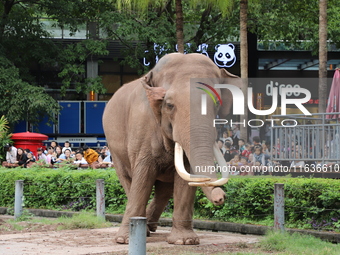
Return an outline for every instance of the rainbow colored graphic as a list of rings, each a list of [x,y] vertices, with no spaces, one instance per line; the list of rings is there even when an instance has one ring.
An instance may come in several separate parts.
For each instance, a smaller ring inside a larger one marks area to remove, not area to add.
[[[211,86],[202,82],[196,82],[199,84],[206,86],[208,88],[216,95],[217,99],[216,101],[216,99],[212,93],[207,89],[199,87],[195,87],[202,90],[208,94],[212,99],[215,105],[217,105],[217,102],[219,102],[221,106],[222,104],[222,100],[220,96],[215,89]]]

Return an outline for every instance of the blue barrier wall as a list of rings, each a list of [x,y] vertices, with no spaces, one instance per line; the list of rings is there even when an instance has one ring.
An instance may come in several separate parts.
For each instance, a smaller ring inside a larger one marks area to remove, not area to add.
[[[84,133],[87,134],[103,134],[104,132],[102,124],[102,117],[106,103],[107,102],[93,101],[88,101],[84,102],[84,120],[85,118],[84,125],[85,123],[84,129]]]
[[[37,128],[39,130],[38,132],[44,134],[48,134],[52,137],[58,137],[58,134],[65,134],[72,136],[72,135],[79,136],[82,134],[86,135],[93,134],[97,137],[104,136],[104,132],[102,124],[102,117],[107,101],[59,101],[59,104],[63,107],[58,116],[58,125],[47,126],[47,116],[36,126],[32,127],[28,131],[28,125],[26,121],[22,121],[15,125],[13,133],[23,132],[30,131],[37,132]],[[102,145],[105,145],[105,137],[102,137],[102,138],[104,141],[99,143]],[[81,125],[84,125],[83,130]]]
[[[59,134],[79,134],[81,131],[81,102],[77,101],[62,101],[58,103],[62,106],[62,110],[60,111],[58,125],[58,130]]]

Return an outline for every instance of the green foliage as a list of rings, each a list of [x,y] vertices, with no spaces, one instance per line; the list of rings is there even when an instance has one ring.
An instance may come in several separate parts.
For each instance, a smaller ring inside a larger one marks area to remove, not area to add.
[[[285,214],[286,226],[294,227],[313,228],[313,224],[324,221],[333,223],[328,225],[328,229],[339,230],[339,223],[338,219],[340,215],[340,187],[337,180],[327,179],[276,177],[236,177],[230,179],[225,188],[227,198],[223,205],[216,207],[206,198],[201,189],[197,189],[195,205],[195,217],[213,219],[221,221],[248,223],[259,222],[266,225],[272,225],[273,219],[273,189],[275,183],[285,183]],[[97,179],[105,179],[105,196],[106,212],[113,213],[124,213],[126,203],[126,195],[119,181],[114,169],[102,170],[71,170],[65,167],[58,169],[46,169],[40,168],[24,169],[20,168],[12,169],[0,168],[0,206],[14,206],[14,186],[15,180],[24,180],[25,208],[34,208],[79,210],[84,209],[91,210],[95,209],[96,193],[96,187],[95,183]],[[173,203],[171,199],[166,209],[167,217],[172,213]]]
[[[64,95],[66,94],[66,90],[70,88],[72,84],[75,84],[75,88],[77,92],[89,93],[90,91],[94,91],[97,93],[105,93],[105,89],[102,84],[101,77],[88,78],[84,78],[86,73],[84,68],[86,61],[90,58],[94,58],[95,61],[99,56],[108,55],[107,44],[106,40],[94,40],[88,39],[80,42],[68,45],[64,49],[60,55],[60,60],[62,64],[62,70],[58,75],[62,80],[61,94]]]
[[[285,233],[277,232],[268,232],[265,237],[265,238],[260,241],[259,247],[263,250],[267,252],[273,253],[280,252],[277,254],[285,254],[290,255],[300,254],[323,255],[334,254],[338,254],[339,250],[339,244],[334,244],[327,242],[315,237],[307,235],[303,235],[296,233],[291,234],[286,232]]]
[[[9,132],[9,128],[8,124],[9,124],[7,120],[3,114],[0,119],[0,162],[4,160],[6,157],[6,153],[4,149],[4,147],[6,144],[10,144],[12,141],[10,138],[12,134]]]
[[[200,217],[228,221],[232,221],[236,219],[255,221],[264,221],[273,220],[274,203],[274,183],[285,183],[285,215],[286,225],[313,228],[313,220],[318,222],[323,221],[329,223],[333,221],[337,222],[340,215],[340,187],[337,180],[327,179],[299,178],[261,177],[238,177],[231,179],[225,187],[227,197],[225,202],[222,206],[214,207],[212,203],[208,201],[201,190],[197,190],[197,199],[195,203],[196,214]],[[337,228],[335,224],[327,224],[331,228]]]
[[[55,120],[54,115],[58,113],[60,108],[57,102],[45,92],[44,88],[35,86],[23,81],[20,77],[19,70],[6,58],[0,56],[0,89],[2,92],[0,95],[0,115],[5,115],[8,122],[12,125],[21,120],[27,120],[33,124],[37,123],[44,117],[48,117],[49,122],[53,122]]]
[[[248,26],[251,31],[257,34],[259,40],[261,40],[265,49],[302,50],[310,50],[317,54],[318,48],[319,10],[319,1],[310,1],[306,0],[298,1],[288,1],[272,0],[270,1],[255,1],[249,3],[249,19]],[[339,35],[340,31],[339,27],[340,23],[338,16],[340,9],[338,2],[334,0],[328,1],[328,40],[339,47]]]

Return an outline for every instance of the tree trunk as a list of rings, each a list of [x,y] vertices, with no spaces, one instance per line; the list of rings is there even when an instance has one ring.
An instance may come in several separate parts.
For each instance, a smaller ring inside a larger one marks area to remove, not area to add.
[[[184,53],[184,43],[183,26],[183,16],[182,1],[180,0],[176,0],[176,35],[178,52],[183,53]]]
[[[327,0],[319,0],[319,85],[318,89],[319,95],[319,108],[318,106],[319,113],[325,113],[326,109],[327,91]]]
[[[248,109],[247,98],[248,92],[247,94],[248,84],[248,52],[247,29],[247,18],[248,0],[240,0],[240,64],[242,83],[242,88],[241,88],[245,99],[245,103],[244,107],[245,111],[243,116],[241,116],[241,122],[245,121],[245,128],[243,124],[240,125],[240,138],[245,139],[243,140],[248,141],[248,134],[247,130],[248,130],[247,126],[248,118]]]

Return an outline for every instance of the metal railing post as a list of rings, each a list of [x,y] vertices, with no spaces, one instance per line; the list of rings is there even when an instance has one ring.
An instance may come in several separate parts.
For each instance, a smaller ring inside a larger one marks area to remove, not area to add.
[[[145,255],[146,253],[146,217],[131,217],[130,220],[129,244],[129,255]]]
[[[15,182],[15,195],[14,212],[14,218],[16,219],[20,217],[21,217],[22,213],[23,195],[23,180],[18,180],[16,181]]]
[[[105,219],[105,201],[104,184],[104,180],[102,179],[97,179],[96,182],[96,209],[97,217]]]
[[[284,184],[277,183],[275,184],[274,185],[274,229],[284,231]]]

